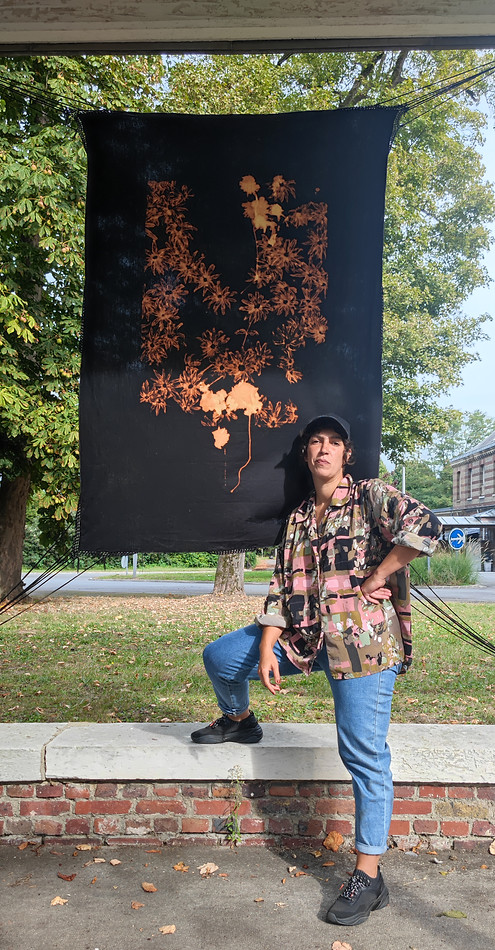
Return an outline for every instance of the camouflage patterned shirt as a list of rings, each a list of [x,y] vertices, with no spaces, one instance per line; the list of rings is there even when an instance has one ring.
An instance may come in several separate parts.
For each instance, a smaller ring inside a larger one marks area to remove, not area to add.
[[[355,482],[346,474],[336,491],[318,527],[315,515],[315,495],[311,495],[289,518],[262,614],[257,617],[258,624],[277,626],[282,630],[280,640],[291,661],[305,673],[309,673],[317,653],[325,642],[332,676],[337,679],[359,677],[402,663],[401,672],[405,672],[412,662],[410,589],[408,566],[389,577],[388,585],[392,591],[391,599],[378,606],[364,601],[360,584],[383,560],[394,544],[407,546],[423,554],[432,554],[440,532],[440,523],[432,512],[415,500],[378,479]]]

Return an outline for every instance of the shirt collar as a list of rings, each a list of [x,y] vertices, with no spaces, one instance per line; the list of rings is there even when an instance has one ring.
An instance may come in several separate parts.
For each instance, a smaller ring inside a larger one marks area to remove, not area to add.
[[[327,508],[337,508],[345,506],[348,502],[350,497],[353,481],[352,477],[347,473],[341,480],[329,502]],[[297,510],[295,516],[296,523],[300,523],[307,520],[311,521],[314,516],[315,504],[315,495],[314,491]]]

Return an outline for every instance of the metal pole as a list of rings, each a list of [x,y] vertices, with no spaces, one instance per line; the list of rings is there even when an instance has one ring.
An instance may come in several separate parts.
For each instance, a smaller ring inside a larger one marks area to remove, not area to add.
[[[405,470],[405,466],[403,463],[402,468],[402,493],[406,494],[405,493],[406,489],[406,479]]]
[[[137,565],[138,557],[137,553],[133,555],[133,577],[137,577]]]

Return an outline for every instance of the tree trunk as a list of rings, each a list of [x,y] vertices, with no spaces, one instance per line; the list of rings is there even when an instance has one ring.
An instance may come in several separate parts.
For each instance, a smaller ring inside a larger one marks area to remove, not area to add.
[[[239,553],[219,554],[215,577],[214,594],[218,595],[229,594],[244,593],[244,574],[245,552]]]
[[[8,596],[19,592],[22,588],[22,562],[23,546],[25,531],[26,507],[30,489],[30,475],[22,475],[10,481],[3,475],[0,484],[0,602]]]

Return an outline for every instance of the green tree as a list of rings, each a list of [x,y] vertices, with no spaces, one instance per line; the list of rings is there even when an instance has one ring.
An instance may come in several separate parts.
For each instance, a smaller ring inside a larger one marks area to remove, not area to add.
[[[85,154],[75,122],[65,122],[61,100],[79,103],[84,107],[148,110],[155,108],[163,76],[163,63],[160,57],[80,57],[71,59],[54,56],[0,60],[0,474],[0,599],[20,583],[26,504],[30,495],[36,490],[44,513],[45,538],[53,537],[76,508],[78,488],[78,438],[77,405],[79,370],[79,345],[84,267],[84,205],[86,166]],[[42,93],[40,99],[14,94],[11,83]]]
[[[462,413],[454,411],[448,429],[440,436],[435,436],[427,453],[430,463],[437,474],[447,468],[452,474],[452,470],[449,465],[450,460],[475,446],[495,430],[495,419],[480,411]]]

